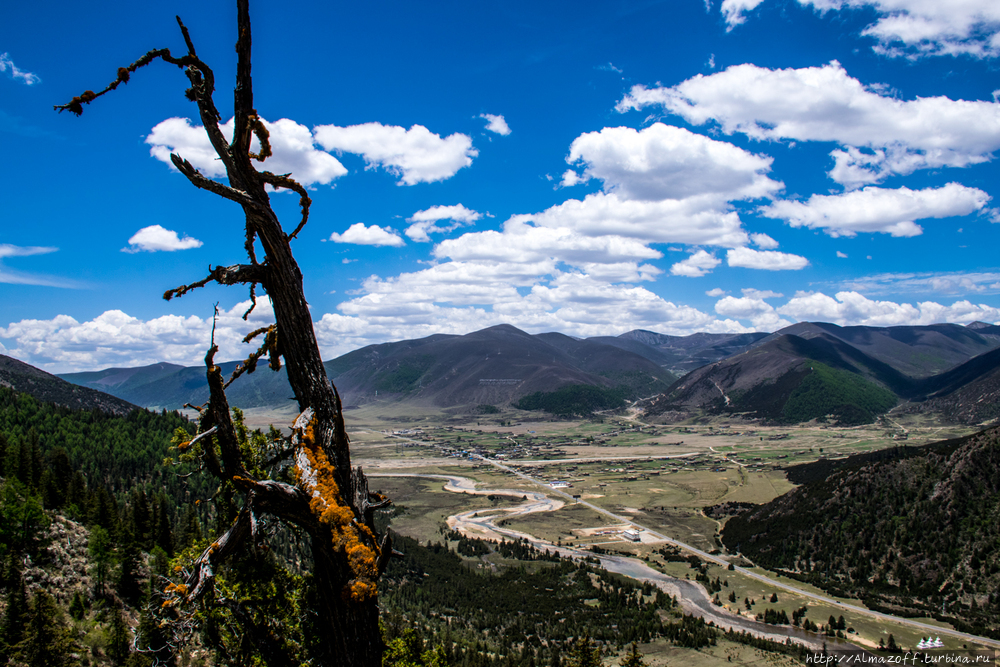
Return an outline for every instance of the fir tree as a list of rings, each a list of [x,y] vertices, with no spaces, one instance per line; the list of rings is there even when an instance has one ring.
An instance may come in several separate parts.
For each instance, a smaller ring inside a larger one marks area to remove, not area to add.
[[[567,663],[567,667],[601,667],[600,653],[599,649],[594,646],[588,630],[584,635],[578,637],[572,648],[570,657]]]
[[[620,667],[649,667],[647,662],[643,658],[645,657],[638,649],[637,643],[633,642],[625,656],[619,663]]]
[[[72,644],[68,633],[61,623],[60,612],[53,598],[43,591],[39,590],[32,600],[30,613],[24,633],[24,638],[16,647],[16,652],[20,660],[30,667],[57,667],[70,664],[70,655]]]

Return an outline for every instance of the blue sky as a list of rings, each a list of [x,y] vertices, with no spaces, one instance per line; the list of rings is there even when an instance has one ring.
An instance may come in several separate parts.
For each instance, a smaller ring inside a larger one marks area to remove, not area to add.
[[[275,152],[264,168],[292,174],[312,190],[312,220],[294,243],[324,355],[330,358],[367,344],[444,332],[461,334],[505,321],[531,332],[558,331],[575,336],[613,335],[637,328],[673,334],[777,329],[803,319],[879,326],[1000,320],[1000,168],[1000,8],[994,0],[745,0],[594,3],[306,3],[293,1],[253,5],[255,106],[269,125]],[[245,323],[246,290],[212,286],[168,303],[159,297],[167,289],[205,277],[209,266],[244,260],[239,207],[194,188],[168,164],[173,150],[212,177],[222,178],[184,93],[187,80],[177,68],[157,62],[137,72],[127,85],[87,107],[81,119],[51,109],[87,89],[101,89],[126,65],[151,48],[184,49],[173,15],[181,15],[218,82],[217,103],[227,119],[235,62],[235,3],[41,2],[8,6],[0,30],[0,126],[4,204],[0,220],[0,352],[56,372],[155,363],[198,364],[208,342],[214,303],[219,302],[218,336],[226,359],[246,356],[238,339],[270,317],[266,303]],[[290,229],[297,223],[296,196],[275,192],[271,199]]]

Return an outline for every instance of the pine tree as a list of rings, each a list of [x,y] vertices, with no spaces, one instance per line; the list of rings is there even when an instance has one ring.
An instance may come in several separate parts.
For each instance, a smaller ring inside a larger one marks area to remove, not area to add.
[[[128,628],[123,616],[120,608],[116,608],[113,613],[111,620],[107,649],[107,654],[116,667],[120,667],[124,665],[129,656],[129,635]]]
[[[28,619],[28,602],[25,588],[19,572],[15,572],[16,582],[9,590],[6,601],[6,609],[2,629],[2,637],[3,641],[0,647],[0,663],[6,664],[9,657],[12,652],[12,648],[22,641],[26,624]]]
[[[67,631],[62,625],[59,610],[53,598],[43,591],[39,590],[32,600],[31,609],[23,639],[15,648],[18,657],[29,667],[58,667],[69,664],[72,644]]]
[[[625,656],[619,663],[620,667],[648,667],[648,663],[643,658],[645,657],[638,649],[637,643],[633,642]]]
[[[567,667],[601,667],[600,653],[599,649],[594,646],[588,630],[583,636],[578,637],[572,648],[570,657],[567,663]]]

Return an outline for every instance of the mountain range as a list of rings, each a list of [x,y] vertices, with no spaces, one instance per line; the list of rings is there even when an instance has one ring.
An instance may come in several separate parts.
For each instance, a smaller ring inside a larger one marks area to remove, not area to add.
[[[505,324],[464,335],[437,334],[423,338],[371,345],[325,362],[327,372],[348,407],[379,401],[402,401],[445,409],[468,409],[483,405],[506,407],[529,395],[575,385],[614,389],[638,402],[652,421],[674,421],[700,414],[737,414],[773,422],[796,422],[829,417],[843,424],[867,422],[901,402],[904,410],[932,410],[955,422],[978,423],[998,417],[1000,407],[1000,326],[986,324],[883,327],[841,327],[833,324],[801,322],[774,333],[667,335],[638,329],[615,337],[575,338],[558,333],[530,334]],[[105,403],[120,412],[139,406],[156,409],[175,409],[207,400],[204,368],[161,363],[140,367],[51,375],[10,358],[0,356],[0,382],[22,390],[29,384],[51,388],[60,377],[78,388],[57,390],[67,394],[57,403],[81,405],[84,388],[110,394]],[[288,406],[294,401],[283,370],[275,372],[262,368],[241,378],[228,389],[232,404],[247,408]],[[224,374],[231,374],[238,362],[220,363]]]
[[[367,346],[324,363],[346,406],[359,405],[376,400],[405,400],[443,407],[507,404],[532,393],[550,391],[566,385],[588,385],[610,388],[623,386],[648,396],[668,387],[681,373],[723,357],[768,334],[696,334],[685,338],[634,330],[621,336],[578,339],[558,333],[529,334],[509,325],[499,325],[464,335],[438,334],[423,338]],[[145,407],[175,409],[187,404],[201,404],[208,398],[203,369],[162,363],[138,368],[113,368],[100,371],[62,374],[63,380],[105,392]],[[235,382],[229,390],[231,404],[249,408],[279,406],[293,399],[284,371],[260,370]],[[238,362],[220,364],[224,374],[231,374]]]
[[[1000,327],[980,323],[966,327],[952,324],[890,327],[842,327],[826,323],[798,323],[758,340],[734,354],[692,371],[646,405],[646,416],[659,421],[673,421],[700,411],[717,414],[738,413],[779,422],[799,422],[830,415],[843,424],[870,422],[874,416],[905,400],[912,411],[932,408],[964,423],[977,423],[996,417],[996,398],[1000,390]]]

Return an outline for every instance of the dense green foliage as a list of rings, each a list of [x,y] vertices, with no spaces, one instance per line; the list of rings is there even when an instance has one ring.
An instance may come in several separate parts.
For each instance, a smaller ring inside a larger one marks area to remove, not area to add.
[[[848,467],[825,478],[815,479],[767,504],[729,519],[722,534],[726,547],[743,552],[759,565],[784,571],[838,594],[862,597],[869,606],[899,614],[932,615],[976,634],[1000,636],[1000,474],[1000,431],[994,429],[950,446],[894,450],[895,455],[854,467]]]
[[[621,388],[610,389],[591,385],[566,385],[554,392],[537,392],[524,396],[514,406],[523,410],[543,410],[552,414],[562,416],[588,415],[596,411],[624,408],[626,392]]]
[[[182,497],[185,485],[161,464],[168,453],[171,437],[178,428],[191,429],[192,425],[178,413],[160,413],[137,409],[125,416],[115,416],[95,410],[75,410],[39,401],[27,394],[0,387],[0,433],[9,446],[31,450],[35,467],[31,474],[40,477],[47,471],[40,465],[41,456],[61,448],[63,457],[48,470],[54,477],[54,489],[68,490],[71,480],[70,469],[83,475],[90,485],[103,484],[115,497],[120,497],[138,484],[148,484],[156,488],[165,488],[172,498]]]
[[[812,362],[810,372],[790,395],[782,410],[783,421],[791,423],[802,422],[832,414],[840,425],[849,425],[873,422],[876,414],[881,414],[894,407],[898,400],[892,392],[877,385],[854,373],[830,367],[818,362]]]
[[[898,401],[895,394],[855,373],[831,367],[818,361],[811,361],[808,365],[789,371],[778,377],[759,384],[748,390],[731,394],[731,403],[727,404],[720,398],[714,409],[718,411],[753,412],[765,419],[779,423],[797,423],[831,417],[840,425],[852,425],[873,422],[876,416],[890,410]]]

